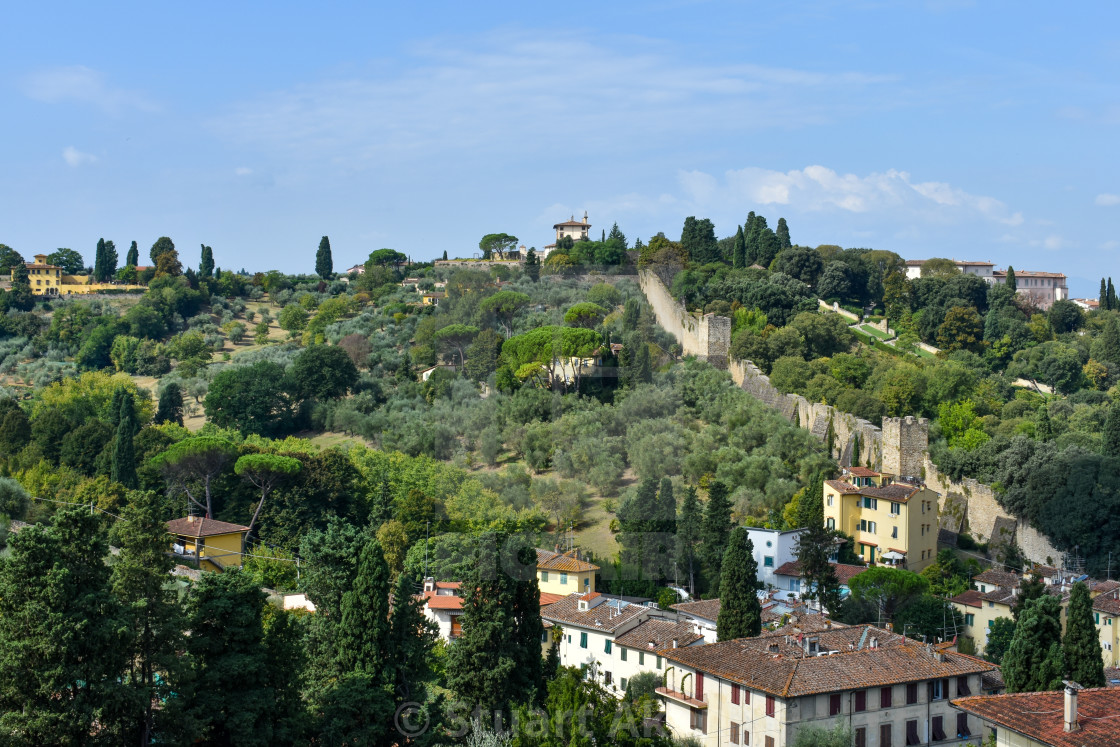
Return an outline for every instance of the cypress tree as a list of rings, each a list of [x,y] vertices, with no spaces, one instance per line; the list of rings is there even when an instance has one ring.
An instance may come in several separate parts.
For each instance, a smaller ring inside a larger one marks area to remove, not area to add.
[[[1009,265],[1008,268],[1006,278],[1006,283],[1007,287],[1013,291],[1017,291],[1017,281],[1013,267]]]
[[[463,700],[488,713],[509,711],[511,705],[532,700],[541,677],[540,635],[543,629],[540,619],[538,591],[535,570],[535,550],[501,534],[488,533],[481,536],[462,586],[465,591],[461,619],[463,634],[451,645],[447,665],[447,686]]]
[[[268,665],[264,643],[263,614],[265,595],[254,580],[245,572],[203,573],[201,579],[193,584],[187,602],[187,627],[191,632],[185,647],[192,670],[188,681],[176,688],[187,717],[197,727],[193,731],[196,739],[208,744],[271,744],[273,698],[268,687]]]
[[[1099,310],[1107,310],[1107,290],[1105,278],[1103,276],[1100,281],[1100,286],[1098,300],[1098,306]]]
[[[742,226],[738,226],[733,244],[732,263],[732,267],[741,269],[746,267],[746,244]]]
[[[444,250],[442,255],[442,259],[447,262],[448,258],[447,250]]]
[[[126,651],[121,644],[122,610],[109,589],[110,570],[105,561],[108,549],[100,518],[88,509],[62,507],[54,516],[52,525],[31,526],[10,539],[10,554],[0,565],[0,729],[18,744],[89,744],[96,725],[112,719],[123,694],[118,679],[126,664]]]
[[[686,576],[690,597],[696,597],[696,577],[698,569],[698,559],[697,550],[701,537],[703,519],[695,487],[689,485],[682,501],[680,515],[677,522],[676,547],[676,559],[681,572]]]
[[[126,393],[121,402],[121,407],[112,456],[111,473],[112,480],[128,488],[137,488],[136,460],[133,439],[139,429],[132,396]]]
[[[169,422],[183,425],[183,400],[181,388],[177,383],[172,382],[167,385],[160,394],[156,413],[154,419],[156,425]]]
[[[779,241],[780,250],[791,248],[792,245],[787,222],[784,218],[780,217],[778,221],[775,233]]]
[[[101,282],[109,281],[114,278],[116,273],[118,261],[118,254],[115,247],[115,243],[111,240],[105,240]]]
[[[99,238],[95,251],[95,257],[93,269],[93,280],[97,281],[101,281],[104,268],[105,242],[104,238]]]
[[[702,553],[707,577],[712,581],[711,592],[718,596],[721,577],[722,559],[727,547],[727,541],[731,528],[731,507],[726,484],[714,479],[709,484],[707,504],[705,508],[702,530]]]
[[[1065,667],[1065,672],[1069,679],[1089,688],[1105,687],[1102,652],[1097,630],[1094,623],[1091,598],[1088,587],[1084,582],[1078,582],[1072,586],[1067,612],[1066,629],[1062,644]]]
[[[329,238],[326,236],[322,236],[316,255],[315,268],[316,275],[325,280],[330,278],[333,273],[333,262]]]
[[[538,282],[540,271],[540,260],[534,248],[530,248],[527,252],[524,265],[525,272],[532,282]],[[446,251],[444,257],[446,260]]]
[[[1014,637],[1002,661],[1002,672],[1009,693],[1055,690],[1061,687],[1064,668],[1061,641],[1060,603],[1057,597],[1045,594],[1027,604],[1017,623]]]
[[[341,602],[341,624],[338,630],[338,664],[343,671],[367,673],[386,684],[395,681],[396,673],[391,666],[391,657],[388,649],[389,629],[389,602],[390,574],[379,542],[371,536],[366,541],[361,551],[352,588],[343,594]]]
[[[127,660],[124,681],[128,695],[116,736],[119,743],[150,744],[156,732],[167,733],[171,730],[165,722],[171,718],[171,710],[153,708],[153,703],[165,700],[171,694],[172,684],[179,681],[183,663],[179,651],[183,644],[183,621],[176,591],[166,583],[173,564],[167,553],[168,539],[158,494],[151,492],[134,492],[124,509],[115,531],[121,549],[112,567],[112,591],[124,609],[124,638]]]
[[[1035,571],[1029,578],[1020,584],[1019,591],[1015,603],[1012,607],[1012,613],[1014,621],[1018,621],[1024,611],[1033,601],[1042,597],[1045,593],[1045,586],[1039,574]]]
[[[198,276],[201,278],[206,279],[211,277],[214,269],[214,262],[212,248],[203,244],[201,247],[201,255]]]
[[[1036,438],[1041,441],[1050,441],[1053,437],[1053,427],[1048,412],[1048,408],[1044,402],[1038,410],[1036,426]]]
[[[728,545],[722,560],[720,591],[720,607],[717,619],[717,637],[719,641],[759,635],[761,631],[761,607],[756,592],[758,587],[757,564],[753,556],[754,548],[745,527],[735,527],[730,533]]]
[[[1109,277],[1107,283],[1107,294],[1108,310],[1116,310],[1119,308],[1115,289],[1111,277]]]
[[[1102,436],[1102,452],[1105,457],[1120,457],[1120,400],[1114,400],[1110,406]]]
[[[658,494],[658,483],[656,478],[647,476],[639,484],[635,492],[623,501],[617,513],[620,529],[617,539],[620,546],[620,559],[624,566],[637,570],[642,580],[658,580],[656,549],[658,544],[654,535],[659,515]]]
[[[134,267],[138,265],[138,245],[136,241],[132,241],[129,249],[126,255],[126,266],[130,266]]]
[[[633,371],[630,378],[634,384],[645,383],[652,383],[652,364],[650,356],[648,344],[642,340],[638,345],[633,361]]]

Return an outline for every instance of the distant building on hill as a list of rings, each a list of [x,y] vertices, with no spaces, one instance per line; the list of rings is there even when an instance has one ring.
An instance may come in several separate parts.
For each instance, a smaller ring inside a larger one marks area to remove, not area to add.
[[[555,224],[553,227],[556,232],[556,242],[563,238],[570,238],[574,241],[588,240],[591,225],[588,221],[588,216],[585,210],[582,221],[576,221],[573,215],[568,221]],[[544,246],[540,252],[540,258],[542,259],[548,256],[556,247],[556,243],[552,243]]]
[[[1066,274],[1061,273],[1021,270],[1015,270],[1017,293],[1027,297],[1042,309],[1048,309],[1055,301],[1069,299]],[[979,276],[990,284],[1001,284],[1007,281],[1007,270],[997,270],[991,261],[966,261],[951,259],[961,273]],[[929,260],[905,260],[907,278],[914,279],[920,277],[922,266]]]
[[[25,263],[29,277],[32,292],[34,296],[55,297],[69,295],[87,295],[109,290],[132,290],[143,291],[146,286],[121,283],[103,283],[93,282],[90,275],[69,275],[64,273],[61,267],[50,264],[46,254],[36,254],[33,262]]]

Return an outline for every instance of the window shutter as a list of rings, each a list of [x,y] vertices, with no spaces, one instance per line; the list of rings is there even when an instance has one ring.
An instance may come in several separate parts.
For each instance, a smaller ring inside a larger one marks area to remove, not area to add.
[[[731,703],[734,705],[740,705],[740,686],[737,684],[732,684],[731,689]]]
[[[892,747],[892,726],[890,723],[880,724],[879,747]]]
[[[880,693],[880,707],[885,709],[892,707],[892,697],[893,687],[882,687]]]
[[[841,700],[841,694],[837,693],[832,693],[830,696],[830,716],[834,716],[840,714],[842,709]]]
[[[697,672],[695,676],[695,699],[703,701],[704,697],[704,677],[702,672]]]
[[[855,701],[854,710],[857,712],[861,712],[866,710],[866,690],[860,690],[855,693]]]

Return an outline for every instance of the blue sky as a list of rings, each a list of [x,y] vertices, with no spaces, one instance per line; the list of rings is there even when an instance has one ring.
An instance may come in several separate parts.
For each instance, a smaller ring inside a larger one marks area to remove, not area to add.
[[[751,210],[788,221],[795,243],[889,248],[907,257],[952,256],[1068,273],[1074,295],[1094,294],[1101,274],[1119,274],[1120,11],[1114,3],[943,2],[689,2],[521,4],[467,3],[38,3],[8,4],[0,30],[0,164],[0,240],[27,255],[66,245],[91,258],[98,236],[147,249],[160,234],[172,236],[186,262],[196,265],[199,243],[210,244],[221,267],[311,271],[318,238],[330,234],[337,269],[361,261],[374,249],[390,246],[419,258],[470,254],[484,233],[504,230],[537,247],[551,241],[553,223],[587,210],[596,233],[616,220],[630,239],[663,231],[675,238],[686,215],[712,218],[720,236],[731,234]]]

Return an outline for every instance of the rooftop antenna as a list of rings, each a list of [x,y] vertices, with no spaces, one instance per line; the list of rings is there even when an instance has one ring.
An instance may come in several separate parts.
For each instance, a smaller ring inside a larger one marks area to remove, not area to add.
[[[428,575],[428,557],[429,535],[429,529],[430,521],[426,521],[425,549],[424,564],[424,579],[427,579]]]

